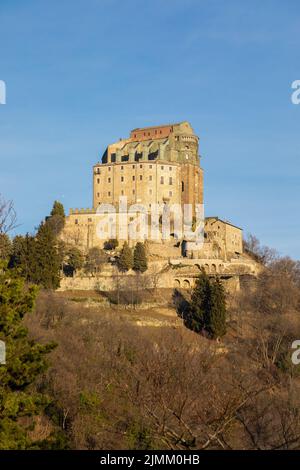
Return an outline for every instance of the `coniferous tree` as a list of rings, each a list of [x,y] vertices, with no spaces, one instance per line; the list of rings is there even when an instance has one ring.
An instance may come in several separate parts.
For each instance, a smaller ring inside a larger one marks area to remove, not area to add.
[[[51,218],[53,216],[58,216],[56,215],[63,217],[61,218],[65,218],[65,213],[63,204],[58,201],[55,201],[53,205],[53,207],[50,214]]]
[[[125,272],[133,268],[133,257],[131,248],[129,247],[127,242],[125,241],[122,249],[120,255],[118,262],[118,266],[120,271]]]
[[[189,312],[188,326],[192,329],[197,332],[204,330],[208,332],[211,337],[215,339],[223,336],[226,332],[226,301],[224,289],[219,279],[210,280],[203,269],[197,281],[191,297]]]
[[[145,248],[143,243],[139,242],[135,246],[134,250],[133,261],[133,268],[134,270],[142,273],[146,271],[148,268],[146,252]]]
[[[47,363],[45,357],[55,346],[54,344],[42,345],[27,337],[27,330],[22,323],[24,315],[32,310],[36,294],[36,287],[25,288],[24,279],[20,278],[14,271],[8,270],[2,265],[0,272],[0,340],[4,342],[6,351],[5,364],[0,364],[0,449],[13,450],[32,448],[38,448],[38,444],[31,441],[28,434],[29,424],[34,425],[34,416],[41,414],[49,402],[48,398],[32,390],[31,386],[39,375],[47,369]],[[27,419],[26,427],[20,423],[20,418]],[[45,441],[41,446],[46,449]]]
[[[119,243],[117,239],[108,239],[104,244],[104,249],[109,251],[114,250],[118,247]]]
[[[8,235],[3,233],[0,233],[0,260],[8,260],[11,254],[12,250],[12,244],[10,239]]]
[[[39,228],[36,236],[34,253],[35,255],[35,269],[32,277],[32,281],[43,286],[44,288],[51,289],[55,289],[59,287],[60,281],[60,269],[62,262],[59,255],[56,243],[56,238],[53,232],[47,223],[42,223]]]
[[[64,226],[65,222],[65,213],[63,205],[59,201],[55,201],[49,217],[46,218],[46,222],[50,227],[56,236],[60,235],[59,234],[62,230]]]
[[[84,257],[81,251],[76,247],[70,247],[70,248],[66,250],[66,260],[67,260],[63,267],[64,271],[64,273],[68,276],[73,276],[76,271],[79,270],[83,267],[84,263]]]
[[[203,267],[199,276],[196,281],[194,289],[192,293],[189,312],[188,326],[194,331],[199,332],[204,328],[205,324],[205,319],[207,315],[210,296],[210,283],[209,278]]]
[[[224,336],[226,333],[226,303],[224,287],[218,278],[211,283],[210,292],[210,303],[207,317],[205,320],[205,328],[209,333],[211,337],[215,339]]]
[[[32,282],[35,270],[36,270],[36,263],[35,242],[35,238],[27,234],[24,236],[16,236],[13,241],[12,248],[12,253],[10,258],[9,267],[12,268],[18,268],[20,275],[25,278],[25,281]]]

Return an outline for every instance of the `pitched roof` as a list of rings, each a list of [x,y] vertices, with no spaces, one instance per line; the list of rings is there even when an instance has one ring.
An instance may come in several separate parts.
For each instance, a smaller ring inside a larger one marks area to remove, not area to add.
[[[233,224],[230,222],[226,220],[222,219],[217,216],[208,216],[210,217],[205,217],[205,220],[212,219],[216,219],[214,220],[219,221],[221,222],[229,225],[239,229],[240,230],[242,230],[242,228]]]

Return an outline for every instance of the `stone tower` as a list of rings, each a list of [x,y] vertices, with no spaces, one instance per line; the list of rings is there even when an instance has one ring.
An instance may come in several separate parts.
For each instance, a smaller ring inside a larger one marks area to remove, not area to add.
[[[93,169],[93,209],[96,210],[100,203],[109,203],[117,207],[120,196],[126,196],[129,204],[143,204],[150,208],[153,203],[163,203],[172,204],[176,203],[185,204],[189,203],[194,205],[203,203],[203,171],[200,165],[200,158],[198,152],[198,139],[189,123],[185,121],[180,123],[153,127],[139,128],[132,130],[128,139],[121,139],[117,142],[109,145],[103,154],[101,163],[97,163]]]

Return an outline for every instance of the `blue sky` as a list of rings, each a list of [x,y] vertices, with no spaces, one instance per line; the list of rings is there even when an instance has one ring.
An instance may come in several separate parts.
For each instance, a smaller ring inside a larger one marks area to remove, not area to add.
[[[281,254],[300,258],[300,203],[300,107],[291,103],[291,83],[300,77],[300,9],[298,1],[260,0],[97,0],[0,0],[0,78],[7,84],[7,104],[0,107],[0,192],[6,199],[14,199],[20,225],[19,232],[32,231],[50,210],[54,199],[60,199],[66,207],[90,207],[92,198],[92,165],[98,161],[107,144],[127,135],[134,127],[189,120],[200,139],[200,151],[205,172],[205,193],[206,215],[219,215],[244,228],[245,233],[254,233],[264,244],[277,248]]]

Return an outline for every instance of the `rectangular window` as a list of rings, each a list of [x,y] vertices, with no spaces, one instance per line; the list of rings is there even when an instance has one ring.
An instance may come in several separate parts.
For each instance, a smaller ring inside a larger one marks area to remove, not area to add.
[[[169,197],[172,197],[172,191],[169,191]]]
[[[172,177],[169,177],[169,185],[172,185]]]
[[[78,219],[75,219],[75,223],[77,226],[78,222]]]
[[[161,176],[160,181],[161,184],[164,184],[164,178],[165,177]]]
[[[140,164],[140,168],[144,167],[142,166],[144,165]]]
[[[124,178],[125,177],[121,176],[121,182],[124,182]]]
[[[135,169],[135,165],[132,165],[132,168]]]
[[[135,190],[133,188],[132,194],[135,194]]]
[[[100,179],[98,177],[97,179],[97,184],[101,183],[100,182]]]
[[[172,171],[172,167],[169,167],[169,171]]]
[[[152,195],[152,189],[149,189],[149,194]]]
[[[109,190],[108,195],[109,196],[111,196],[111,192]]]
[[[108,181],[108,183],[111,183],[111,178],[109,176]]]
[[[149,181],[152,181],[152,175],[149,176]]]
[[[151,165],[150,163],[149,168],[152,169],[152,164]]]
[[[121,166],[121,170],[125,169],[123,168],[125,167]]]
[[[124,195],[124,190],[121,190],[121,195]]]
[[[140,180],[142,180],[142,175],[140,175]]]
[[[100,194],[98,191],[97,196],[99,199]]]
[[[135,180],[135,176],[133,174],[132,179],[134,182]]]
[[[108,171],[111,171],[111,167],[108,167]]]
[[[164,170],[164,166],[161,166],[161,170]]]
[[[111,162],[114,163],[116,162],[116,153],[112,153],[111,156]]]

